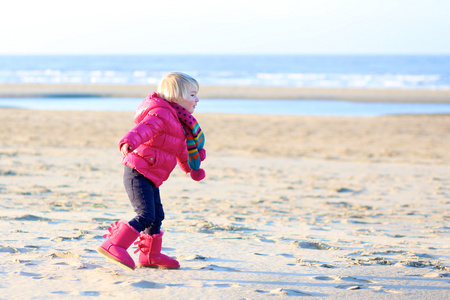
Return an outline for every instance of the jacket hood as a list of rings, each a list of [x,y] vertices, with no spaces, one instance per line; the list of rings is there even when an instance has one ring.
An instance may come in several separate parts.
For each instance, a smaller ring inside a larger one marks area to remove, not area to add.
[[[137,125],[139,123],[148,115],[149,111],[159,107],[169,109],[174,115],[178,120],[178,118],[174,108],[172,107],[168,101],[158,96],[159,95],[155,92],[144,99],[137,108],[135,113],[134,116],[134,121]]]

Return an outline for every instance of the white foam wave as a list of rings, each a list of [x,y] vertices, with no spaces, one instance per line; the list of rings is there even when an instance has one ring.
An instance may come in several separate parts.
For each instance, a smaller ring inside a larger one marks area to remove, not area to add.
[[[358,88],[416,88],[439,89],[450,89],[450,82],[449,78],[434,74],[336,74],[314,73],[246,73],[224,72],[202,72],[193,71],[188,72],[198,79],[201,84],[213,85],[262,86],[332,87],[343,88],[349,87]],[[121,71],[113,70],[92,70],[88,71],[72,70],[67,71],[52,69],[45,69],[41,70],[0,70],[0,83],[54,83],[62,84],[66,83],[73,84],[157,84],[164,72],[150,72],[142,70]]]

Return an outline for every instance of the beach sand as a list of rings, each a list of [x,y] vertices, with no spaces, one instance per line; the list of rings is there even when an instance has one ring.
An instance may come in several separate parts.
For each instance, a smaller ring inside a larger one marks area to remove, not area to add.
[[[450,115],[415,115],[371,117],[325,117],[196,114],[206,136],[207,159],[202,163],[208,177],[202,182],[194,182],[177,167],[161,190],[165,211],[163,252],[178,259],[182,265],[179,270],[138,269],[127,271],[106,260],[95,251],[111,223],[120,219],[131,219],[134,215],[122,184],[122,168],[117,142],[132,125],[132,112],[37,111],[1,108],[0,113],[0,197],[1,201],[0,230],[0,299],[71,299],[88,298],[149,299],[289,299],[294,296],[325,299],[443,299],[448,297],[450,288],[450,129]],[[134,246],[128,251],[137,260]]]

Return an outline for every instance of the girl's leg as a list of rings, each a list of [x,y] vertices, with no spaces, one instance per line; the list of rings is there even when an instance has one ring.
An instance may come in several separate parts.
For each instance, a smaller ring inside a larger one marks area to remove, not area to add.
[[[125,166],[123,179],[125,188],[131,203],[137,215],[128,223],[134,228],[139,232],[140,232],[149,227],[156,221],[155,208],[155,201],[154,184],[140,173],[133,169]]]
[[[151,235],[156,234],[160,234],[160,230],[162,222],[163,221],[165,216],[164,213],[163,207],[161,201],[159,189],[158,187],[153,187],[154,202],[155,212],[155,221],[151,223],[151,225],[145,229],[145,233]]]
[[[140,234],[138,246],[140,251],[139,258],[139,266],[146,267],[161,268],[176,269],[180,267],[180,265],[178,261],[168,256],[161,253],[163,231],[160,230],[162,222],[164,219],[164,212],[160,197],[159,188],[152,185],[152,205],[147,205],[153,207],[154,216],[149,224],[145,228],[144,234]],[[139,217],[139,209],[135,208],[138,215],[135,219]],[[145,198],[150,199],[150,196]],[[132,224],[133,220],[129,222]],[[132,206],[136,207],[135,204]]]

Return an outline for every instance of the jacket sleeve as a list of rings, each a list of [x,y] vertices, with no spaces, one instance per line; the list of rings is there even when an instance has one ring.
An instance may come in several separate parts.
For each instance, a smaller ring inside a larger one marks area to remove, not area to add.
[[[156,114],[148,114],[143,120],[123,136],[119,143],[119,150],[124,143],[131,145],[131,150],[134,150],[142,144],[149,141],[163,128],[164,124],[163,120],[159,118]]]
[[[190,166],[189,168],[188,157],[187,146],[185,146],[182,152],[178,155],[177,156],[177,161],[179,166],[185,173],[189,173],[191,170]]]

